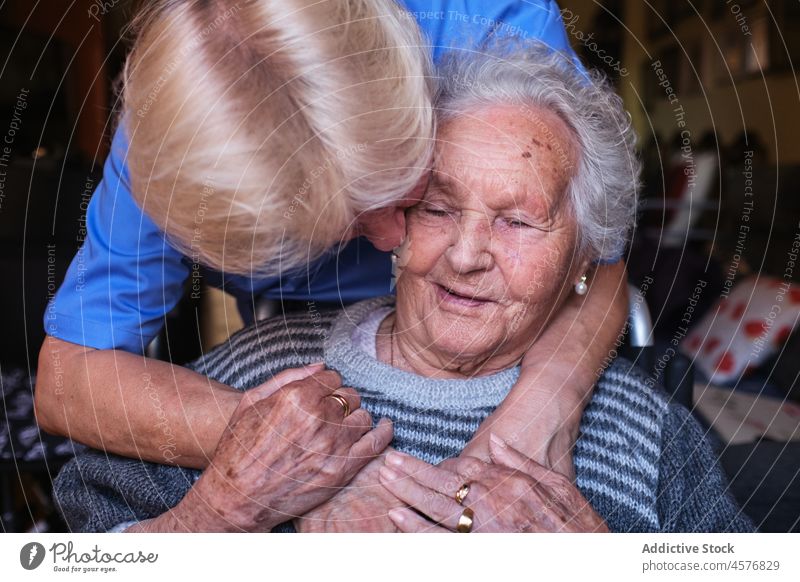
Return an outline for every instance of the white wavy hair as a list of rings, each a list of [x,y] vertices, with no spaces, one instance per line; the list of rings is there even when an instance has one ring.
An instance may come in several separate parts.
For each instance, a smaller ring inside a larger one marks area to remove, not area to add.
[[[540,42],[511,38],[494,41],[477,51],[453,51],[445,55],[438,69],[439,84],[436,102],[437,124],[441,124],[481,108],[504,104],[549,110],[560,116],[572,130],[579,150],[577,164],[568,187],[568,199],[578,225],[580,251],[589,260],[616,260],[623,254],[630,231],[635,222],[640,164],[635,148],[636,138],[629,115],[608,81],[599,73],[584,73],[575,66],[571,56],[556,52]]]
[[[135,19],[135,41],[122,75],[122,122],[129,139],[128,163],[134,199],[166,234],[173,245],[196,262],[231,273],[269,275],[306,264],[340,241],[362,211],[390,205],[412,189],[429,165],[434,134],[432,68],[415,21],[392,0],[154,0]]]

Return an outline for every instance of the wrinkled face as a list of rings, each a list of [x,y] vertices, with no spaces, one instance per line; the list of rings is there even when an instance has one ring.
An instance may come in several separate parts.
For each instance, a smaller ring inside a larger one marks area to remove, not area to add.
[[[532,110],[505,105],[476,110],[446,123],[439,131],[433,177],[423,201],[407,211],[408,240],[401,257],[402,275],[398,282],[398,321],[420,349],[434,349],[462,370],[472,363],[494,361],[498,368],[511,366],[525,352],[550,317],[556,311],[585,270],[587,262],[576,255],[578,230],[565,191],[578,159],[572,131],[557,115],[545,110]]]

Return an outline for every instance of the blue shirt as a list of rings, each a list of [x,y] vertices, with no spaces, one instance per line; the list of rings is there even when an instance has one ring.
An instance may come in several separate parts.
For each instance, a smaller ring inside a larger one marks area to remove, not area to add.
[[[46,334],[69,342],[99,349],[121,349],[140,353],[163,326],[163,316],[181,299],[188,276],[218,286],[235,296],[241,305],[255,296],[289,300],[311,300],[346,304],[387,293],[391,274],[389,254],[376,250],[366,239],[354,239],[342,250],[303,269],[277,277],[257,280],[213,272],[196,266],[168,243],[160,230],[141,210],[132,198],[126,161],[128,144],[122,128],[118,128],[112,140],[111,152],[105,162],[103,176],[88,206],[82,245],[72,262],[62,285],[49,304],[44,317]],[[416,19],[429,42],[435,60],[447,49],[479,45],[490,33],[542,40],[555,50],[571,52],[558,6],[551,0],[405,0],[404,5]]]

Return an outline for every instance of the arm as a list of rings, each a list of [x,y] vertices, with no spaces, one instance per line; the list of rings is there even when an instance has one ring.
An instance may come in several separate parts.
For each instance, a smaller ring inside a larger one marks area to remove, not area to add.
[[[573,294],[523,360],[521,375],[517,383],[495,412],[486,419],[462,454],[484,458],[488,456],[488,436],[493,432],[532,459],[569,477],[574,478],[571,449],[577,437],[581,417],[594,385],[610,358],[627,317],[628,306],[624,263],[598,267],[591,278],[589,293],[583,297]]]
[[[360,400],[353,389],[342,387],[339,375],[316,364],[304,368],[284,370],[245,394],[226,428],[207,469],[203,472],[126,458],[90,450],[78,455],[65,466],[54,482],[54,496],[68,526],[74,531],[107,531],[123,523],[140,522],[128,531],[265,531],[322,503],[348,482],[364,465],[381,452],[392,439],[392,425],[384,419],[373,431],[371,415],[359,406]],[[335,394],[347,400],[351,413],[345,417],[342,404],[330,395]]]
[[[48,336],[40,349],[35,397],[36,415],[39,425],[48,432],[65,436],[92,447],[125,456],[160,463],[202,468],[206,466],[234,410],[242,398],[242,393],[188,369],[119,350],[96,350]]]
[[[204,468],[238,400],[239,394],[194,372],[138,356],[161,328],[164,316],[180,299],[189,270],[181,254],[167,244],[161,232],[133,201],[126,164],[127,140],[121,127],[116,131],[102,177],[87,208],[83,245],[74,258],[63,283],[46,310],[44,321],[47,337],[40,351],[35,398],[37,418],[43,429],[107,451],[164,463],[175,463]]]

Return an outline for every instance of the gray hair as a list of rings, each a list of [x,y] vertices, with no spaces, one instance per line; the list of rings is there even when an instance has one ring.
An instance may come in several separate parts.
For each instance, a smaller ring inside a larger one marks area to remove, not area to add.
[[[477,51],[454,51],[444,57],[439,68],[439,91],[436,104],[439,125],[478,108],[502,104],[550,110],[560,116],[573,130],[579,150],[579,159],[568,188],[568,198],[578,225],[580,250],[590,259],[608,261],[618,259],[624,252],[628,235],[635,222],[637,189],[639,185],[640,163],[635,150],[636,138],[629,115],[624,109],[620,98],[600,72],[585,73],[576,67],[571,56],[555,52],[542,43],[517,39],[503,39]]]

